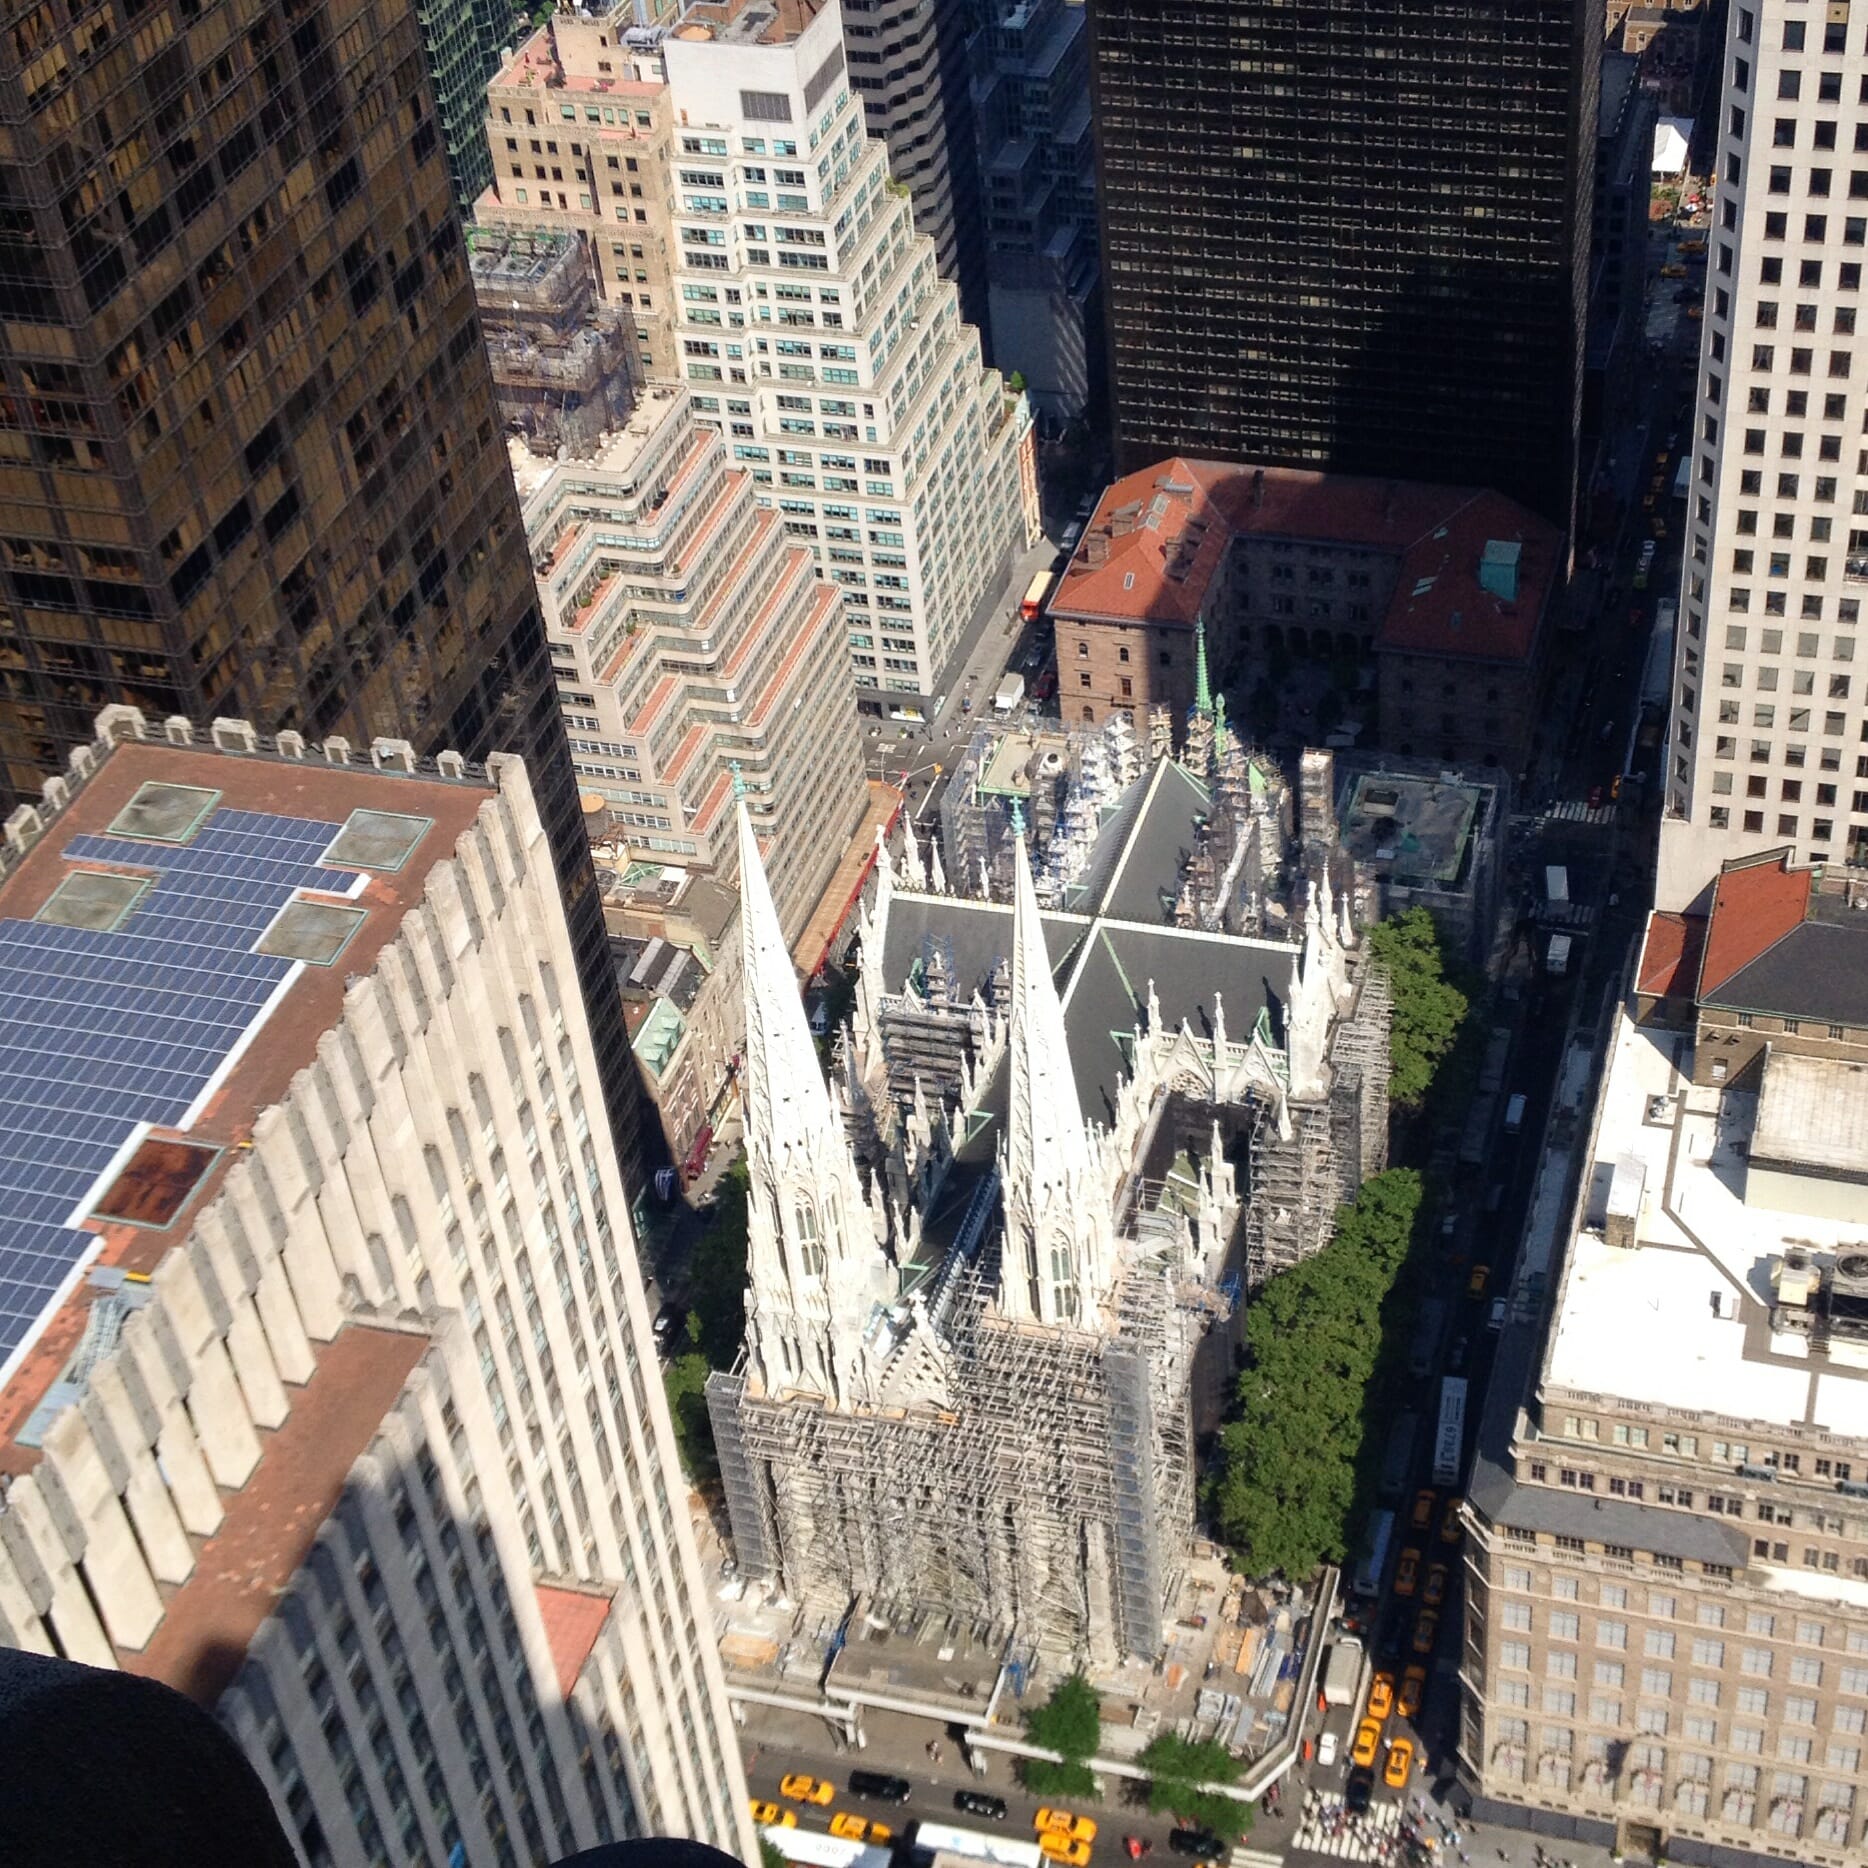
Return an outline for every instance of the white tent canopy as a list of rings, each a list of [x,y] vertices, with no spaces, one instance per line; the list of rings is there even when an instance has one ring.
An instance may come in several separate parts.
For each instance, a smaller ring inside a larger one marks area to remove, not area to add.
[[[1661,118],[1656,127],[1651,171],[1656,175],[1674,177],[1682,175],[1686,168],[1690,140],[1694,120],[1683,118]]]

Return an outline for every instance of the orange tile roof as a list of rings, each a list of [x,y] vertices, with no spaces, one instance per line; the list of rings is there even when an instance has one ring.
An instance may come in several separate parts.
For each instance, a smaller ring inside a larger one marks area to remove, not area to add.
[[[1639,994],[1670,998],[1691,989],[1698,970],[1705,942],[1706,917],[1655,911],[1650,917],[1635,988]]]
[[[1773,856],[1727,868],[1717,883],[1708,925],[1696,996],[1703,1001],[1806,919],[1813,876],[1809,870],[1790,870],[1787,850]]]
[[[610,1595],[535,1583],[536,1596],[562,1696],[568,1699],[592,1650],[613,1602]]]
[[[1527,656],[1560,569],[1562,533],[1503,495],[1487,490],[1175,458],[1119,479],[1106,490],[1053,598],[1053,613],[1090,620],[1165,622],[1193,626],[1231,540],[1247,535],[1362,546],[1400,559],[1395,594],[1379,633],[1381,647],[1514,660]],[[1518,598],[1509,604],[1480,586],[1479,557],[1492,539],[1519,545]]]

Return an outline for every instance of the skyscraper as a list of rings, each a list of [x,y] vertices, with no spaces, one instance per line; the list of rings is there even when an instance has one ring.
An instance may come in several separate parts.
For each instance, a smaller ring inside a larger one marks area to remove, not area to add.
[[[1580,406],[1601,14],[1585,0],[1516,0],[1458,15],[1422,3],[1374,10],[1343,0],[1254,9],[1238,4],[1172,12],[1155,0],[1109,0],[1091,10],[1115,434],[1122,472],[1174,453],[1498,488],[1569,527]]]
[[[0,791],[30,794],[106,702],[130,699],[156,715],[235,716],[321,738],[403,734],[420,749],[525,755],[559,866],[618,1132],[637,1108],[517,506],[512,490],[417,16],[404,0],[231,0],[181,24],[165,7],[130,35],[101,4],[24,20],[0,54],[10,130],[0,177],[1,502],[9,517],[0,556]]]
[[[1844,19],[1805,18],[1784,0],[1765,5],[1733,3],[1730,15],[1704,319],[1657,896],[1664,909],[1698,904],[1725,859],[1788,846],[1796,862],[1868,864],[1868,674],[1857,661],[1862,591],[1868,584],[1868,456],[1861,446],[1868,368],[1856,341],[1868,223],[1868,171],[1848,164],[1868,139],[1868,106],[1858,78],[1868,41]]]
[[[307,1864],[540,1863],[641,1832],[698,1837],[758,1860],[615,1151],[607,1134],[554,866],[520,761],[471,767],[449,752],[421,770],[405,741],[319,748],[224,718],[206,735],[113,707],[35,808],[13,820],[0,869],[0,1053],[8,1059],[0,1211],[0,1641],[162,1680],[213,1711],[253,1763]]]

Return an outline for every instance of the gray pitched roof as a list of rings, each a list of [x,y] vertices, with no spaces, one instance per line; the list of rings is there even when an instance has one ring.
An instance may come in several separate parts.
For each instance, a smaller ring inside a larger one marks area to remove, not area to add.
[[[1868,1028],[1868,915],[1838,907],[1833,918],[1821,908],[1813,904],[1810,917],[1788,931],[1706,997],[1709,1004]]]

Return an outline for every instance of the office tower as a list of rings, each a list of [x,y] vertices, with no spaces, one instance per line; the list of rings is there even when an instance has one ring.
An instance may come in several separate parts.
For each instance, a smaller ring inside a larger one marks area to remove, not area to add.
[[[1657,900],[1670,909],[1701,902],[1724,858],[1786,846],[1798,862],[1868,864],[1868,669],[1857,659],[1862,591],[1868,580],[1868,469],[1862,432],[1868,364],[1856,341],[1868,214],[1868,172],[1849,165],[1868,128],[1858,71],[1868,41],[1843,18],[1808,18],[1786,2],[1764,6],[1734,2],[1730,14],[1705,305]]]
[[[588,458],[542,461],[516,440],[510,448],[580,789],[608,807],[600,822],[639,856],[735,878],[734,796],[736,783],[770,849],[771,884],[785,938],[795,942],[868,805],[865,765],[850,684],[843,608],[836,587],[815,578],[810,553],[788,537],[777,510],[758,504],[750,472],[730,464],[719,432],[697,425],[685,386],[651,386],[627,426],[605,436]]]
[[[608,13],[561,11],[522,43],[486,88],[487,133],[493,166],[492,185],[476,204],[475,219],[483,227],[545,228],[582,233],[587,239],[601,295],[628,308],[636,321],[642,374],[665,378],[675,374],[669,283],[669,140],[672,122],[659,53],[662,28],[636,25],[635,8],[627,2]]]
[[[7,1168],[0,1190],[1,1639],[163,1679],[212,1709],[248,1754],[308,1863],[540,1863],[618,1835],[691,1834],[757,1860],[634,1249],[626,1184],[602,1114],[596,1054],[549,848],[521,761],[418,763],[407,741],[315,745],[223,718],[206,738],[119,706],[9,830],[0,889]]]
[[[672,155],[677,346],[699,419],[720,428],[793,538],[810,545],[822,575],[842,586],[861,708],[923,715],[938,697],[948,669],[1039,526],[1030,405],[981,364],[977,332],[961,322],[955,288],[938,274],[931,240],[915,231],[905,187],[890,177],[882,143],[866,135],[861,107],[846,84],[839,8],[832,3],[794,25],[760,7],[702,7],[662,46],[677,129]]]
[[[1771,1859],[1855,1867],[1868,1860],[1868,1740],[1868,1049],[1868,923],[1860,882],[1835,869],[1794,866],[1781,851],[1726,862],[1704,911],[1653,914],[1595,1109],[1559,1105],[1544,1144],[1545,1181],[1508,1307],[1468,1494],[1460,1772],[1480,1819],[1516,1820],[1561,1853],[1571,1838],[1611,1846],[1622,1858],[1723,1865]]]
[[[1057,430],[1101,402],[1104,375],[1094,149],[1090,107],[1089,36],[1086,8],[1070,0],[984,0],[975,32],[973,114],[978,142],[989,305],[989,354],[1001,371],[1023,375],[1035,410]],[[855,26],[850,23],[852,76],[860,84]],[[891,167],[901,173],[891,146]]]
[[[1629,396],[1638,392],[1646,345],[1646,302],[1656,109],[1655,95],[1640,83],[1640,60],[1631,54],[1607,51],[1602,54],[1592,207],[1592,267],[1583,424],[1585,455],[1578,480],[1586,481]]]
[[[471,215],[476,198],[491,184],[492,172],[485,123],[485,89],[514,36],[514,12],[508,0],[418,0],[418,16],[457,205],[463,216]]]
[[[1586,0],[1520,0],[1459,17],[1422,7],[1377,12],[1335,0],[1264,10],[1233,4],[1175,18],[1170,34],[1157,0],[1111,0],[1091,11],[1117,467],[1126,472],[1173,453],[1498,488],[1570,531],[1581,388],[1601,11]]]
[[[985,254],[982,242],[982,168],[976,141],[969,81],[970,42],[975,29],[968,0],[845,0],[843,28],[850,84],[859,97],[870,134],[886,144],[889,174],[909,191],[915,228],[933,240],[939,272],[958,287],[962,317],[983,333],[989,316]]]
[[[0,702],[0,786],[29,795],[106,702],[130,698],[158,716],[236,716],[315,738],[403,733],[420,749],[523,753],[556,852],[617,1132],[627,1133],[638,1109],[584,841],[414,10],[391,2],[231,0],[178,31],[165,13],[130,35],[102,8],[35,18],[8,44],[18,99],[1,184],[8,305],[0,346],[8,443],[0,474],[9,537],[0,551],[6,691]]]

